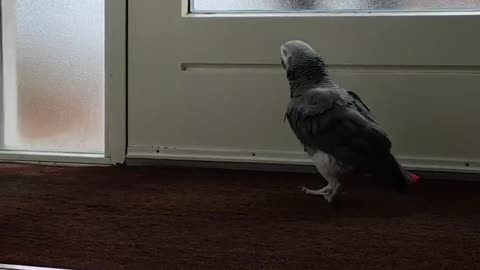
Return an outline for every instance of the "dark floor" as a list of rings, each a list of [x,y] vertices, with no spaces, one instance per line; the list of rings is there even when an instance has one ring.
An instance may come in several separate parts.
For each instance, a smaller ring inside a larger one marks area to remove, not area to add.
[[[416,186],[411,195],[404,196],[374,186],[364,179],[349,180],[338,205],[329,208],[322,198],[302,195],[297,189],[298,185],[319,185],[319,177],[314,175],[259,172],[240,172],[198,169],[126,168],[75,168],[10,166],[2,165],[0,169],[0,263],[47,266],[90,270],[125,269],[460,269],[480,269],[480,183],[425,180]]]

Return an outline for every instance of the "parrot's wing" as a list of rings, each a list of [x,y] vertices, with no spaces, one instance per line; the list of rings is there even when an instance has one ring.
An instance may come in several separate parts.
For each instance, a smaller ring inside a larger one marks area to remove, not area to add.
[[[363,115],[357,108],[356,103],[356,99],[352,98],[345,92],[332,90],[330,91],[312,91],[303,98],[292,102],[288,109],[287,114],[291,128],[299,140],[305,145],[314,149],[318,149],[331,155],[347,165],[360,166],[371,165],[373,161],[383,158],[390,153],[391,143],[384,131],[376,124]]]
[[[352,91],[347,91],[347,92],[353,99],[355,105],[360,113],[369,120],[375,123],[376,123],[374,116],[372,112],[368,106],[363,102],[359,95]]]

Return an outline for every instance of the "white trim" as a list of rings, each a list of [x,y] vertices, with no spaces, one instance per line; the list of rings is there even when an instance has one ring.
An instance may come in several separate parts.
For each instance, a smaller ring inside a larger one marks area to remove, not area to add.
[[[238,150],[228,149],[185,148],[153,146],[152,147],[144,146],[132,146],[128,148],[127,154],[127,158],[152,159],[180,160],[197,161],[237,162],[259,163],[276,164],[303,165],[308,165],[311,163],[307,155],[301,152],[275,151]]]
[[[18,95],[17,91],[6,91],[6,89],[17,89],[18,82],[17,75],[17,58],[16,37],[17,33],[16,2],[15,0],[0,0],[1,17],[2,17],[0,25],[2,34],[1,41],[1,72],[2,81],[0,86],[1,92],[1,105],[0,116],[2,119],[0,129],[2,132],[0,138],[1,146],[4,146],[8,142],[14,141],[18,136],[18,116],[16,113],[7,117],[7,111],[14,112],[18,111]],[[5,132],[5,127],[8,126],[10,132]]]
[[[480,75],[480,66],[452,66],[444,65],[430,66],[408,65],[349,65],[345,64],[337,65],[327,65],[327,67],[331,73],[340,73],[340,72],[352,74],[403,74],[451,74],[474,75]],[[182,63],[180,68],[182,72],[248,72],[259,71],[272,72],[284,72],[280,64],[258,64],[230,63]]]
[[[190,1],[188,0],[182,0],[181,3],[181,15],[184,16],[188,16],[192,14],[200,14],[198,13],[191,13],[190,10]]]
[[[200,10],[196,11],[190,7],[192,0],[181,0],[181,13],[183,17],[256,17],[339,17],[358,17],[363,16],[370,17],[393,16],[409,17],[414,16],[461,16],[480,15],[480,8],[472,8],[474,9],[462,8],[457,9],[451,8],[423,9],[399,9],[385,10],[363,9],[329,9],[295,10],[287,10],[267,9],[257,11],[253,9],[249,10]]]
[[[127,159],[156,159],[167,160],[190,161],[225,162],[248,163],[268,164],[291,165],[313,165],[312,161],[304,152],[286,151],[241,150],[227,149],[195,148],[169,147],[155,146],[130,146],[127,152]],[[480,160],[471,161],[448,159],[409,157],[401,157],[400,155],[399,160],[407,168],[413,170],[440,172],[473,173],[480,173]]]
[[[286,17],[290,18],[315,17],[412,17],[416,16],[429,17],[454,16],[476,16],[480,15],[480,10],[462,11],[402,11],[380,12],[352,11],[343,11],[317,12],[276,12],[278,11],[270,12],[254,12],[250,11],[246,12],[234,11],[224,11],[218,10],[216,11],[182,12],[183,17],[208,18],[238,18],[261,17],[265,18]]]
[[[106,57],[105,68],[106,72],[105,91],[105,148],[105,152],[111,163],[116,164],[121,164],[125,162],[126,139],[126,75],[126,41],[127,22],[126,13],[127,11],[126,0],[105,0],[105,27],[106,31],[105,35]]]
[[[102,154],[95,154],[73,153],[62,153],[46,152],[24,151],[10,151],[0,150],[0,161],[7,162],[22,162],[45,163],[65,163],[92,164],[112,164],[111,160]]]
[[[66,269],[50,268],[38,267],[26,266],[14,265],[4,264],[0,264],[0,269],[13,270],[68,270]]]

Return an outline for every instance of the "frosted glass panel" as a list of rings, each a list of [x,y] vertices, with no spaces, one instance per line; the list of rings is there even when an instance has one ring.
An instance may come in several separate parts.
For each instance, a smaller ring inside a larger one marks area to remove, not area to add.
[[[245,11],[257,11],[278,12],[301,11],[346,11],[351,10],[380,11],[390,11],[441,10],[464,9],[480,9],[480,0],[191,0],[192,12]]]
[[[104,152],[104,146],[104,35],[105,23],[104,0],[3,0],[2,5],[4,72],[4,147],[8,149],[71,152]]]

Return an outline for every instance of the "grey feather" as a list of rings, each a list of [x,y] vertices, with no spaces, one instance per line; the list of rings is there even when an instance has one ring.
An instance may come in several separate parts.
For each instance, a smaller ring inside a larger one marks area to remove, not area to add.
[[[335,83],[328,74],[324,62],[309,45],[298,41],[286,42],[282,47],[282,64],[285,68],[290,85],[291,99],[287,106],[286,117],[293,132],[306,149],[313,152],[318,150],[334,157],[345,170],[352,170],[365,171],[381,177],[389,178],[393,182],[402,187],[409,181],[406,173],[397,162],[391,153],[392,144],[384,130],[378,125],[372,112],[356,93],[346,90]]]
[[[307,147],[320,150],[326,153],[330,154],[343,163],[354,167],[367,165],[367,159],[374,161],[380,155],[387,155],[391,147],[391,143],[383,130],[373,121],[369,120],[370,114],[368,111],[363,112],[358,110],[356,100],[343,89],[314,88],[304,92],[301,96],[292,98],[287,108],[287,118],[293,131],[302,144]]]

